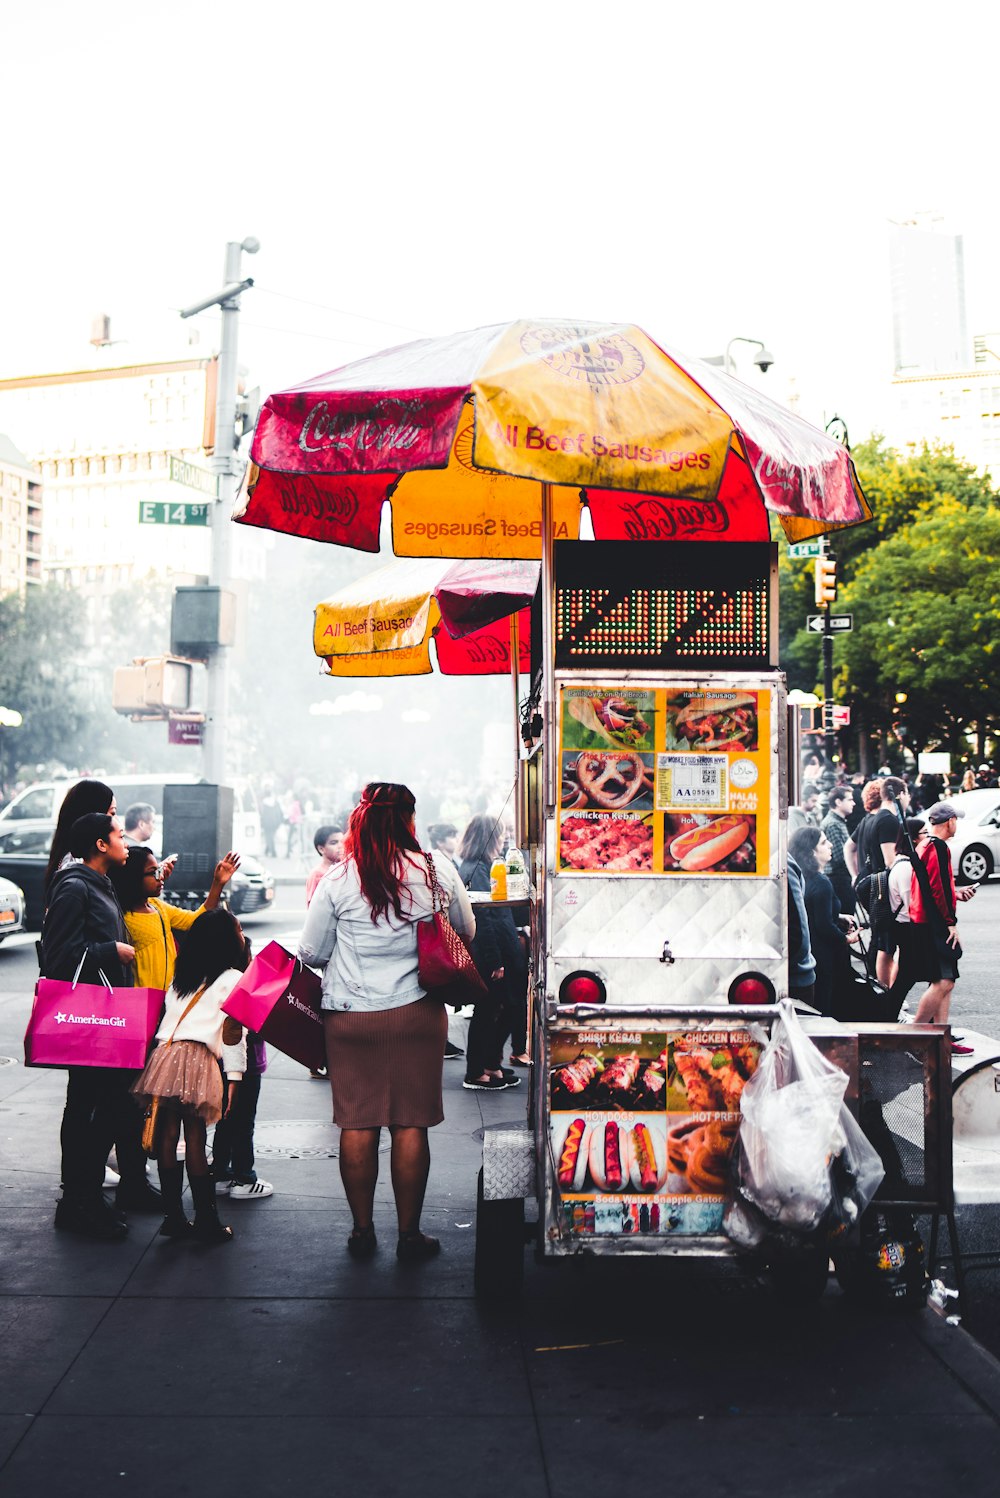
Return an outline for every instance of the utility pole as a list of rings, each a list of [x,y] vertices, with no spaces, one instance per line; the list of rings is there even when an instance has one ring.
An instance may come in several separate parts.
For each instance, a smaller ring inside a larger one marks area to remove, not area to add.
[[[216,396],[214,450],[210,465],[217,476],[218,492],[210,513],[211,543],[210,582],[213,587],[226,590],[230,579],[230,521],[238,474],[236,424],[238,389],[238,366],[237,361],[239,300],[241,293],[254,285],[252,278],[240,279],[242,253],[256,254],[260,247],[257,239],[249,236],[240,242],[233,241],[226,244],[223,289],[179,313],[185,319],[218,304],[221,311],[221,333]],[[203,741],[203,774],[210,783],[218,785],[225,782],[228,703],[228,646],[217,645],[207,660],[206,716]]]

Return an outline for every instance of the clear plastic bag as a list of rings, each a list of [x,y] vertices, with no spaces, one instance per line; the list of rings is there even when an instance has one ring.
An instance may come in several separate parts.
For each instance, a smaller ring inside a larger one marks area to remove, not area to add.
[[[784,1000],[757,1070],[743,1090],[737,1162],[740,1195],[771,1223],[799,1234],[812,1233],[828,1220],[831,1227],[852,1225],[873,1195],[884,1175],[881,1161],[843,1102],[848,1080],[846,1074],[826,1059],[807,1036],[791,1003]],[[746,1236],[734,1220],[728,1230],[738,1239]]]

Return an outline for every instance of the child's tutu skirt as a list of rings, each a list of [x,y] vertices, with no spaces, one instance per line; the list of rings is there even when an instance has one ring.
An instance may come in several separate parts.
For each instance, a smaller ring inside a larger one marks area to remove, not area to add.
[[[159,1097],[161,1107],[175,1107],[182,1112],[197,1113],[208,1125],[217,1122],[222,1115],[223,1085],[219,1063],[206,1046],[199,1041],[181,1041],[157,1046],[137,1081],[133,1084],[132,1091],[144,1109],[154,1096]]]

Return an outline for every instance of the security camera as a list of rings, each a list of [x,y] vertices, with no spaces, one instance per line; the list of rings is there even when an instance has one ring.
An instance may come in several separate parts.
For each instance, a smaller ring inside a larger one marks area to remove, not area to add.
[[[762,373],[766,373],[774,362],[774,356],[763,347],[755,356],[753,361]]]
[[[241,242],[241,248],[245,253],[252,254],[256,254],[260,248],[260,242],[255,236],[248,236]]]

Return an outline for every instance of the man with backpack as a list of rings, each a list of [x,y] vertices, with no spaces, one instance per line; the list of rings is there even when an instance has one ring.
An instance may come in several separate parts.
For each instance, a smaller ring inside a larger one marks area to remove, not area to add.
[[[911,887],[909,913],[911,923],[923,932],[925,964],[932,980],[919,1002],[914,1018],[915,1023],[948,1025],[951,994],[958,976],[958,960],[962,953],[957,926],[957,902],[973,898],[975,885],[956,889],[948,841],[955,835],[957,819],[965,813],[951,802],[938,802],[928,812],[929,835],[916,849],[921,868],[915,867]],[[974,1048],[953,1040],[952,1052],[961,1055],[971,1055]]]
[[[873,910],[872,887],[886,884],[885,876],[892,865],[901,823],[910,803],[909,791],[901,777],[889,775],[882,780],[880,805],[864,817],[844,847],[845,862],[854,880],[858,900],[872,916],[871,948],[875,954],[875,977],[887,987],[891,984],[894,951],[896,943],[887,898],[879,900],[877,908]]]

